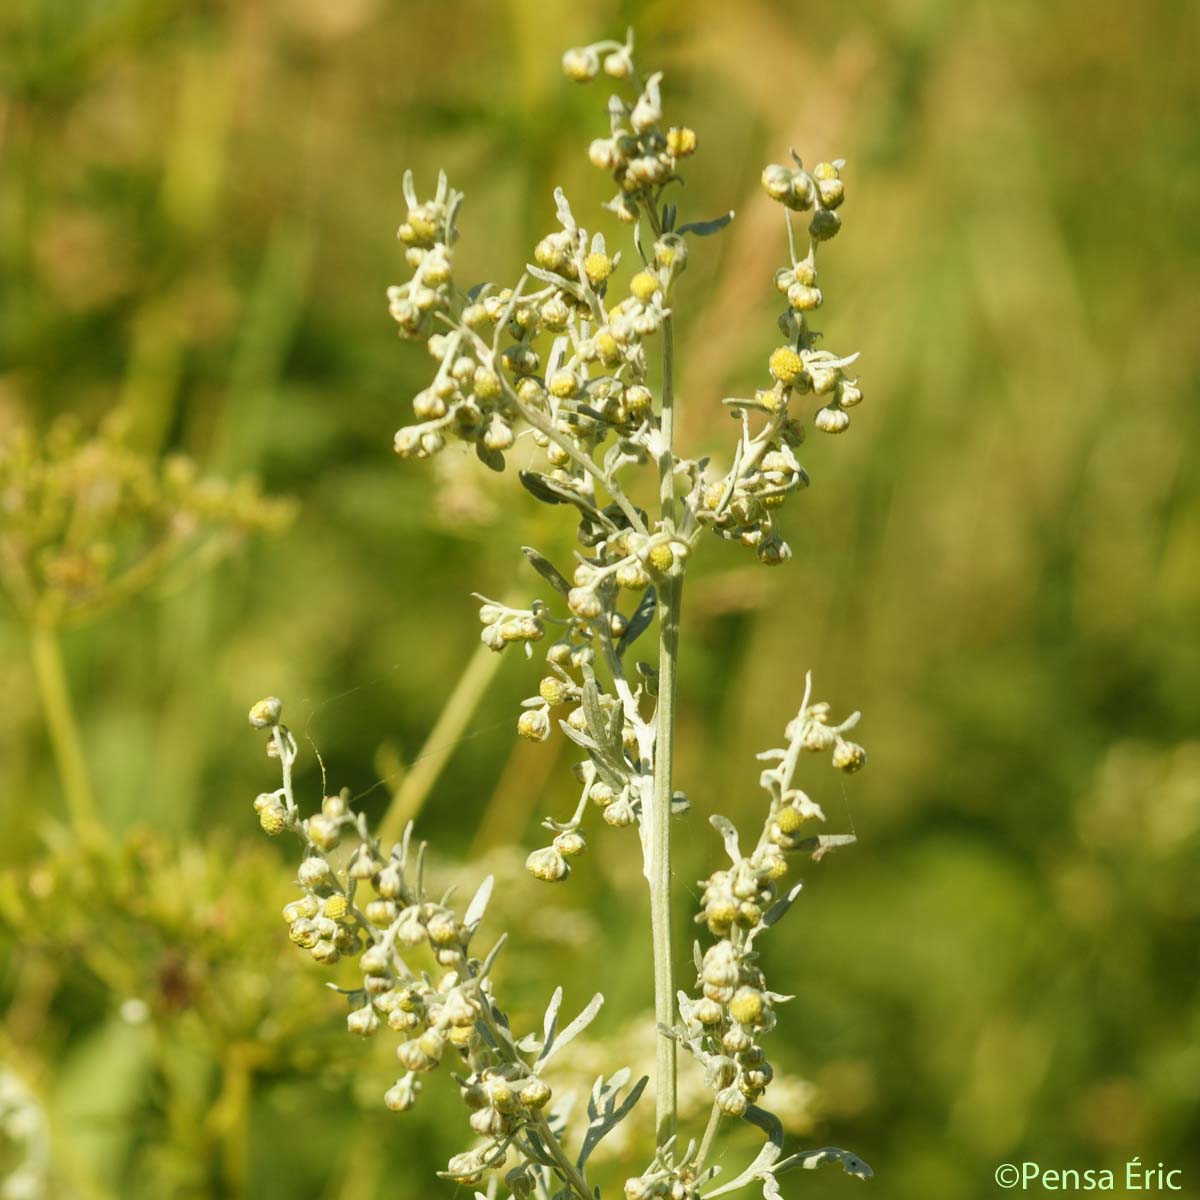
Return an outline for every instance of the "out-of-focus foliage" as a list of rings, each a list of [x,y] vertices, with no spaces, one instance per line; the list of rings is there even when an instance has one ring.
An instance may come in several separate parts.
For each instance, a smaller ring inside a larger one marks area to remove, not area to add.
[[[867,1186],[895,1199],[982,1194],[1001,1160],[1118,1167],[1131,1155],[1196,1172],[1200,1097],[1197,867],[1200,863],[1200,465],[1196,434],[1200,155],[1192,6],[926,0],[538,5],[529,0],[422,8],[367,0],[211,4],[19,0],[0,14],[0,435],[69,417],[87,432],[118,419],[128,448],[153,463],[183,453],[214,477],[260,476],[268,493],[296,497],[300,516],[284,536],[253,541],[207,573],[169,578],[63,638],[68,678],[104,839],[82,843],[70,830],[19,612],[0,611],[0,996],[3,1070],[0,1094],[50,1145],[51,1196],[375,1197],[423,1187],[462,1137],[456,1105],[435,1099],[402,1121],[379,1109],[392,1069],[343,1035],[344,1007],[288,946],[278,907],[291,895],[283,858],[260,846],[249,807],[264,772],[243,711],[260,694],[286,695],[294,725],[377,817],[453,689],[478,637],[470,593],[504,589],[522,541],[552,542],[533,505],[455,456],[401,472],[388,448],[425,364],[397,351],[382,295],[397,275],[403,168],[427,186],[443,164],[468,193],[459,254],[466,277],[508,277],[552,221],[555,183],[582,214],[606,198],[583,153],[596,130],[591,100],[560,81],[561,49],[637,24],[639,40],[701,138],[685,197],[692,216],[737,209],[734,226],[693,253],[679,318],[683,438],[722,446],[720,404],[772,346],[779,217],[757,185],[761,166],[787,152],[845,153],[856,234],[829,264],[830,341],[852,332],[870,402],[836,455],[814,443],[804,465],[825,479],[781,520],[795,559],[767,577],[715,542],[698,563],[685,604],[680,781],[696,809],[678,856],[681,882],[705,876],[720,848],[702,819],[714,808],[753,821],[755,763],[799,699],[806,667],[870,720],[872,766],[825,809],[859,834],[857,850],[811,869],[790,936],[804,938],[803,970],[789,960],[788,937],[765,949],[772,978],[799,998],[780,1012],[800,1138],[853,1145],[878,1171],[874,1183],[822,1178],[824,1191]],[[516,926],[503,966],[505,994],[527,1018],[546,1003],[545,956],[577,1009],[602,981],[609,1003],[590,1035],[622,1037],[650,1003],[641,888],[616,838],[598,837],[552,914],[517,870],[489,921]],[[518,661],[504,664],[418,817],[444,865],[475,852],[513,863],[573,787],[548,748],[513,746],[510,713],[530,681]],[[321,793],[316,755],[297,786]]]

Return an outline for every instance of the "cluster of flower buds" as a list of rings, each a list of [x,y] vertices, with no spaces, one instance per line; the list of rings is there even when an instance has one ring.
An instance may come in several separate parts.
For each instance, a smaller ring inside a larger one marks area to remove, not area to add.
[[[810,477],[795,457],[794,448],[803,442],[803,428],[796,421],[784,421],[780,427],[777,440],[766,441],[760,456],[742,466],[732,478],[706,483],[699,493],[698,517],[723,537],[754,548],[760,560],[768,565],[777,565],[790,558],[790,547],[774,530],[771,512],[781,506],[789,495],[808,486]]]
[[[844,368],[856,361],[857,355],[840,358],[830,352],[788,343],[775,349],[769,357],[768,367],[776,386],[772,394],[780,406],[785,405],[790,396],[811,393],[823,401],[813,421],[818,431],[828,433],[845,432],[851,421],[847,410],[861,403],[862,395],[856,381],[847,377]]]
[[[794,167],[777,164],[769,164],[762,173],[762,184],[769,196],[789,209],[798,212],[814,211],[807,230],[814,242],[826,241],[836,236],[841,226],[841,218],[837,211],[844,199],[844,186],[840,176],[843,160],[819,163],[811,173],[804,169],[802,162],[796,157]]]
[[[413,340],[426,339],[432,331],[435,314],[449,311],[453,294],[451,246],[456,238],[455,215],[462,196],[450,189],[445,174],[440,174],[435,195],[431,200],[420,202],[417,197],[411,172],[406,172],[403,187],[408,209],[405,221],[399,226],[398,237],[406,245],[405,260],[415,273],[406,284],[389,287],[387,294],[390,313],[398,325],[401,336]]]
[[[809,174],[797,157],[793,168],[774,163],[764,170],[762,180],[766,193],[792,211],[814,210],[809,224],[810,246],[803,260],[793,252],[791,265],[779,268],[775,275],[776,288],[786,297],[787,307],[780,317],[780,328],[790,341],[773,352],[768,364],[774,385],[775,408],[784,405],[791,394],[813,394],[824,401],[813,422],[820,432],[841,433],[849,426],[848,411],[863,400],[856,381],[847,377],[843,369],[855,361],[857,354],[846,358],[814,348],[818,336],[808,329],[807,316],[823,304],[823,294],[817,285],[816,252],[818,244],[835,236],[842,224],[838,210],[845,194],[840,172],[844,161],[821,162]],[[790,215],[788,219],[789,245],[794,244]]]
[[[723,940],[710,947],[702,959],[698,982],[702,995],[696,1000],[680,995],[680,1013],[688,1041],[704,1046],[707,1077],[716,1094],[716,1102],[726,1115],[740,1116],[762,1096],[773,1076],[773,1070],[757,1038],[773,1029],[776,1021],[774,1004],[788,998],[766,990],[762,972],[755,966],[753,953],[744,952],[731,941]]]
[[[776,565],[790,558],[790,548],[773,528],[773,511],[783,504],[789,494],[807,487],[810,479],[793,452],[805,439],[805,427],[794,409],[794,399],[812,394],[821,401],[813,422],[818,432],[841,433],[850,425],[849,410],[861,402],[863,395],[855,380],[845,373],[858,356],[840,357],[816,346],[820,336],[809,328],[808,316],[823,304],[823,293],[817,285],[816,256],[818,243],[833,236],[841,224],[836,210],[842,201],[841,160],[820,164],[809,174],[797,158],[794,168],[772,163],[762,174],[767,193],[791,210],[815,210],[809,227],[810,245],[803,259],[797,256],[790,214],[786,220],[792,261],[775,272],[775,285],[787,302],[778,322],[787,341],[773,350],[766,363],[772,382],[749,399],[730,398],[725,401],[741,419],[742,434],[732,467],[721,479],[698,478],[691,499],[696,519],[723,537],[752,547],[765,565]],[[760,428],[751,433],[751,419],[761,418]]]
[[[385,1104],[395,1112],[411,1108],[420,1089],[419,1076],[436,1068],[449,1047],[477,1073],[502,1067],[511,1074],[514,1065],[496,1061],[495,1050],[480,1039],[478,1024],[494,1011],[486,980],[491,959],[482,964],[469,956],[469,942],[483,914],[491,882],[487,881],[463,917],[426,895],[422,882],[423,846],[413,855],[410,830],[388,853],[371,834],[364,817],[351,811],[345,794],[325,797],[319,812],[302,820],[292,794],[291,773],[297,750],[294,738],[281,721],[281,703],[274,697],[255,703],[248,716],[252,727],[269,732],[268,753],[281,761],[284,785],[254,801],[261,825],[271,835],[290,829],[306,846],[297,875],[302,894],[282,909],[292,942],[329,967],[344,957],[356,957],[361,986],[347,992],[353,1004],[346,1021],[349,1031],[363,1037],[375,1034],[384,1024],[404,1037],[396,1052],[404,1074],[385,1094]],[[403,954],[420,951],[429,952],[440,970],[438,977],[409,969]],[[345,842],[354,846],[339,868],[331,857]]]
[[[483,601],[478,614],[482,625],[481,639],[488,648],[498,652],[513,644],[524,645],[527,655],[532,655],[532,642],[541,641],[545,634],[545,619],[544,606],[536,600],[530,609],[516,609],[484,597],[477,597]]]
[[[803,752],[832,752],[834,767],[851,772],[866,763],[863,749],[841,736],[858,722],[858,712],[836,726],[829,723],[829,704],[811,702],[811,680],[808,676],[802,708],[786,729],[787,746],[758,756],[770,765],[759,778],[770,799],[769,809],[753,852],[743,855],[735,827],[721,816],[710,819],[722,836],[732,864],[701,882],[701,904],[696,919],[717,940],[700,956],[697,949],[699,997],[680,995],[681,1037],[702,1064],[723,1113],[739,1116],[762,1095],[773,1074],[758,1040],[775,1025],[775,1006],[788,998],[768,990],[757,962],[754,939],[786,913],[800,888],[781,893],[780,884],[789,869],[788,851],[804,850],[816,860],[831,849],[855,840],[847,836],[803,836],[808,821],[825,819],[821,809],[792,780]]]
[[[662,127],[661,73],[654,73],[640,86],[633,65],[631,40],[625,43],[603,42],[567,51],[562,60],[563,72],[574,81],[587,82],[599,75],[602,61],[606,75],[631,80],[641,92],[631,105],[614,96],[610,101],[610,137],[592,141],[588,156],[594,165],[611,173],[620,190],[607,206],[623,223],[636,223],[641,202],[655,202],[659,189],[676,178],[678,161],[696,151],[696,134],[689,128],[681,126]]]
[[[699,1200],[701,1183],[711,1177],[711,1172],[698,1178],[694,1160],[696,1149],[694,1143],[685,1150],[681,1159],[677,1161],[672,1148],[660,1148],[653,1162],[642,1174],[626,1179],[623,1188],[626,1200]]]

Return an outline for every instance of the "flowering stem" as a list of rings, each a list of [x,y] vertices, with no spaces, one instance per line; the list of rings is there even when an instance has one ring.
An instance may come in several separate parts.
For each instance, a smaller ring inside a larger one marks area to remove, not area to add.
[[[30,629],[32,661],[41,704],[72,823],[79,833],[95,834],[100,830],[95,803],[63,664],[61,648],[55,628],[47,623],[35,622]]]
[[[707,1161],[722,1122],[723,1114],[719,1105],[714,1101],[710,1114],[697,1154],[694,1169],[698,1175],[702,1170]]]
[[[671,908],[671,813],[676,683],[682,574],[671,574],[659,589],[659,652],[652,825],[650,844],[650,888],[655,990],[655,1012],[658,1034],[656,1045],[656,1125],[658,1146],[664,1145],[676,1132],[676,1043],[669,1031],[675,1024],[675,993],[672,947]],[[661,428],[664,445],[660,458],[660,496],[664,526],[674,532],[673,387],[673,336],[670,316],[663,321],[663,374]]]

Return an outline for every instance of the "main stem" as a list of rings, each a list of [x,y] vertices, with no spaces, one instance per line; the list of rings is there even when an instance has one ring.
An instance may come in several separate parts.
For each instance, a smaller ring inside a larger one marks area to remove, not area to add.
[[[57,631],[52,625],[35,621],[30,630],[31,655],[39,696],[70,818],[78,834],[94,835],[100,828],[80,736],[67,683]]]
[[[675,993],[672,946],[671,897],[671,814],[675,703],[682,577],[682,563],[677,563],[659,590],[659,629],[658,702],[656,712],[652,830],[650,842],[650,883],[655,992],[655,1011],[658,1034],[656,1045],[656,1119],[657,1145],[661,1146],[675,1134],[677,1105],[676,1042],[667,1031],[675,1024]],[[674,423],[673,330],[670,316],[663,321],[663,369],[661,431],[665,447],[659,459],[661,512],[664,528],[673,533],[675,526],[673,434]]]

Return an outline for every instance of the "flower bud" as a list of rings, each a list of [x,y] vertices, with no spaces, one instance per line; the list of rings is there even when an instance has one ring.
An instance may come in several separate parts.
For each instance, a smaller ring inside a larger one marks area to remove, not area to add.
[[[259,811],[259,819],[261,828],[270,836],[274,836],[286,829],[287,821],[287,811],[283,801],[276,797],[272,797],[272,803],[263,806]]]
[[[782,202],[790,196],[791,192],[793,172],[786,166],[779,164],[770,164],[763,170],[761,178],[762,185],[770,197],[778,202]]]
[[[402,897],[404,880],[400,865],[394,862],[389,862],[379,873],[373,884],[375,890],[382,899],[393,900]]]
[[[367,975],[387,975],[390,971],[390,955],[383,943],[375,943],[364,952],[359,961],[359,968]]]
[[[516,440],[511,426],[498,415],[495,415],[489,425],[484,435],[483,441],[486,448],[491,451],[502,452],[511,448]]]
[[[564,54],[561,61],[562,71],[566,77],[577,82],[588,82],[596,77],[600,68],[599,55],[591,47],[585,48],[570,48]]]
[[[776,534],[772,535],[760,543],[756,551],[759,561],[768,566],[777,566],[791,559],[791,549],[788,543]]]
[[[549,882],[563,881],[569,876],[570,868],[566,860],[557,848],[550,846],[533,851],[526,860],[526,868],[536,878]]]
[[[540,309],[540,317],[543,324],[549,331],[556,332],[562,330],[567,326],[570,318],[570,309],[559,295],[555,295],[545,302]]]
[[[748,1107],[748,1101],[738,1088],[734,1086],[725,1088],[716,1095],[716,1103],[721,1112],[728,1116],[739,1117],[744,1115]]]
[[[834,209],[842,204],[844,197],[844,183],[839,179],[830,179],[828,180],[819,180],[817,185],[819,197],[822,205],[828,209]]]
[[[603,820],[612,827],[624,827],[634,824],[636,816],[628,796],[623,795],[605,807],[602,812]]]
[[[661,573],[665,573],[671,570],[675,562],[675,556],[671,544],[664,542],[659,542],[651,547],[647,553],[646,558],[647,564],[654,570]]]
[[[645,89],[639,97],[630,115],[630,123],[635,133],[644,134],[650,131],[662,118],[661,104],[658,85],[659,75],[650,76]]]
[[[850,423],[850,416],[839,408],[825,407],[818,411],[814,419],[814,426],[820,431],[826,433],[840,433],[845,431]]]
[[[347,1027],[350,1032],[359,1036],[367,1037],[373,1034],[378,1030],[380,1023],[378,1016],[372,1006],[368,1005],[352,1011],[347,1017]]]
[[[289,937],[294,944],[303,949],[312,949],[320,939],[311,919],[300,918],[292,922],[289,928]]]
[[[586,851],[586,841],[582,834],[576,831],[569,831],[558,834],[553,840],[553,847],[563,856],[567,858],[578,856]]]
[[[867,757],[863,747],[855,743],[839,739],[836,744],[833,753],[832,762],[835,768],[847,773],[854,773],[865,765]]]
[[[520,1089],[519,1096],[520,1102],[526,1107],[534,1110],[543,1109],[552,1097],[552,1090],[548,1084],[538,1077],[534,1077],[525,1082]]]
[[[721,1040],[722,1048],[727,1054],[738,1054],[750,1048],[753,1044],[751,1036],[748,1032],[736,1024],[724,1033]]]
[[[573,614],[584,619],[594,619],[599,617],[603,610],[600,599],[593,590],[585,587],[575,587],[569,590],[567,598],[568,606]]]
[[[368,921],[378,927],[385,927],[391,924],[398,914],[399,910],[394,901],[383,899],[376,899],[367,903],[364,910]]]
[[[591,252],[584,258],[584,270],[588,280],[593,286],[597,286],[608,279],[614,268],[613,260],[606,254],[599,252]]]
[[[469,1118],[469,1125],[474,1132],[483,1137],[496,1137],[504,1132],[507,1122],[505,1116],[492,1108],[485,1108],[471,1114]]]
[[[539,694],[552,708],[564,702],[569,696],[569,687],[563,680],[556,676],[551,675],[543,678],[539,684]]]
[[[542,707],[522,711],[517,724],[517,731],[520,736],[534,742],[543,742],[548,739],[551,727],[548,708]]]
[[[843,380],[840,384],[837,394],[837,404],[844,409],[852,408],[862,402],[862,391],[854,384]]]
[[[630,292],[638,301],[648,304],[660,287],[659,281],[656,275],[648,271],[643,271],[634,275],[630,282]]]
[[[823,297],[820,290],[800,283],[795,283],[787,290],[787,296],[790,307],[796,311],[804,312],[813,311],[821,305]]]
[[[590,144],[588,154],[590,162],[595,166],[604,170],[614,170],[622,161],[622,157],[616,142],[612,139],[595,139]]]
[[[255,703],[249,711],[249,722],[255,728],[265,728],[278,725],[281,717],[281,701],[275,697],[269,697]]]
[[[395,1083],[384,1095],[384,1102],[389,1109],[394,1112],[402,1112],[410,1110],[414,1105],[421,1085],[411,1072]]]
[[[308,856],[302,862],[298,871],[298,879],[303,887],[314,890],[325,884],[331,872],[331,868],[325,859],[319,856]]]
[[[284,906],[283,915],[284,920],[289,923],[301,919],[313,919],[321,910],[321,903],[315,896],[307,895],[290,902]]]
[[[319,939],[312,947],[310,953],[314,960],[324,965],[331,965],[337,962],[340,957],[340,952],[332,941],[325,939]]]
[[[667,134],[667,149],[670,154],[677,157],[684,157],[694,153],[697,143],[696,133],[689,127],[671,127]]]
[[[741,987],[736,992],[729,1005],[729,1011],[732,1019],[743,1025],[753,1025],[759,1023],[764,1011],[764,998],[761,992],[756,989],[748,987]]]
[[[611,786],[601,780],[597,779],[592,784],[589,790],[589,798],[598,808],[605,808],[615,800],[615,794]]]
[[[338,845],[340,834],[338,821],[323,814],[318,814],[308,819],[307,825],[308,836],[315,845],[323,851],[330,851]]]
[[[624,1193],[627,1200],[655,1200],[658,1194],[658,1182],[649,1176],[640,1176],[627,1179],[623,1186]]]
[[[841,218],[837,213],[827,208],[817,208],[809,224],[809,233],[815,241],[824,241],[832,239],[839,231],[841,227]]]
[[[447,911],[436,913],[426,921],[426,932],[432,946],[444,948],[458,945],[462,939],[462,928],[453,914]]]
[[[776,380],[786,385],[792,385],[804,371],[804,363],[800,356],[792,346],[781,346],[772,352],[768,362],[768,366],[771,374]]]
[[[624,403],[631,416],[640,417],[650,412],[653,398],[650,390],[643,385],[637,384],[626,389],[624,397]]]

